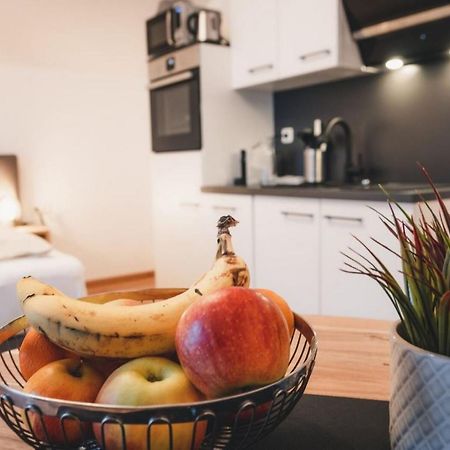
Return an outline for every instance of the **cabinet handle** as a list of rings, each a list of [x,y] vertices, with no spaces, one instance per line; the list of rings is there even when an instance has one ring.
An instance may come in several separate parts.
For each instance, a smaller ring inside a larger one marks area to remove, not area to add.
[[[309,59],[319,57],[323,57],[327,56],[331,54],[331,50],[327,49],[322,49],[324,50],[320,50],[304,54],[299,56],[299,58],[301,61],[305,61]]]
[[[232,212],[234,212],[238,209],[235,207],[229,206],[225,206],[215,205],[211,207],[215,210],[226,210]]]
[[[350,222],[363,223],[363,219],[359,217],[351,217],[339,216],[329,215],[325,215],[324,218],[331,221],[343,221]]]
[[[180,205],[182,207],[193,207],[197,208],[200,207],[200,203],[196,202],[180,202],[179,206]]]
[[[314,214],[310,213],[295,212],[287,211],[281,211],[281,214],[287,217],[297,217],[313,219],[314,218]]]
[[[271,70],[275,67],[274,66],[273,64],[266,64],[264,65],[256,66],[248,69],[248,72],[252,74],[258,72],[266,70]]]

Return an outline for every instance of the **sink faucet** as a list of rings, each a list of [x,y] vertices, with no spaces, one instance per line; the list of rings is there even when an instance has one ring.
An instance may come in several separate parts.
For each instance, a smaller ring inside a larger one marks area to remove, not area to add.
[[[340,127],[344,132],[345,137],[344,152],[344,162],[342,165],[342,172],[338,174],[338,178],[345,183],[353,182],[355,177],[361,176],[361,168],[353,166],[352,155],[352,135],[351,130],[347,122],[341,117],[333,117],[327,124],[321,137],[322,143],[322,148],[335,153],[338,147],[332,145],[332,133],[335,127]],[[333,172],[332,167],[328,167],[328,172],[329,174]],[[335,155],[336,158],[339,155]]]

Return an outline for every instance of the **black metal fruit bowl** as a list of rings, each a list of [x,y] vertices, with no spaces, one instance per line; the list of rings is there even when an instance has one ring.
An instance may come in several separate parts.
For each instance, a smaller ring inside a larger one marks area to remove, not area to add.
[[[152,432],[163,427],[167,432],[164,450],[225,449],[247,448],[272,431],[289,414],[303,394],[313,369],[317,350],[315,333],[310,326],[302,317],[295,315],[295,329],[291,339],[291,352],[289,366],[285,376],[275,383],[236,395],[197,403],[166,405],[150,407],[135,407],[109,406],[78,402],[65,401],[30,395],[22,391],[25,381],[19,370],[18,352],[27,324],[23,317],[15,320],[13,324],[0,329],[0,415],[5,422],[24,442],[36,449],[58,449],[65,448],[110,450],[104,439],[105,427],[116,426],[122,437],[122,445],[112,450],[128,450],[125,437],[130,430],[129,424],[146,426],[147,440],[138,450],[162,450],[161,446],[153,445]],[[75,445],[52,442],[47,432],[45,440],[39,439],[30,425],[29,418],[31,414],[40,418],[51,416],[60,420],[64,430],[69,422],[72,428],[75,424],[84,430],[82,445]],[[179,447],[174,444],[173,428],[182,423],[192,423],[192,437],[186,446]],[[85,422],[100,424],[103,442],[97,442],[90,431],[86,432]]]

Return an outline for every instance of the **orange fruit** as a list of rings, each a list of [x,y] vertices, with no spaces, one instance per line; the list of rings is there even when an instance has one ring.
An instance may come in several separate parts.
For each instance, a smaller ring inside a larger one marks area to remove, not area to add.
[[[73,354],[51,342],[45,335],[37,331],[33,328],[30,328],[26,334],[19,349],[19,366],[24,379],[27,380],[42,367],[51,362],[70,357],[78,358]]]
[[[290,337],[294,330],[294,316],[292,311],[287,302],[278,294],[271,290],[267,289],[256,289],[254,290],[260,293],[273,302],[278,306],[285,318],[288,326],[289,332]]]

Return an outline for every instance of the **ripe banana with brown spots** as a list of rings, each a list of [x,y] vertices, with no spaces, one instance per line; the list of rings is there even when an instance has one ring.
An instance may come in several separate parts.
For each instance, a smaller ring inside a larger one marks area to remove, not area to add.
[[[218,256],[212,268],[198,281],[184,292],[168,299],[134,306],[123,306],[94,303],[89,297],[85,301],[71,298],[31,277],[24,278],[18,282],[17,293],[27,320],[36,329],[43,333],[56,344],[81,355],[120,358],[132,358],[148,355],[155,355],[173,351],[175,347],[174,341],[176,326],[183,312],[201,296],[225,287],[249,285],[249,273],[245,262],[233,252],[229,232],[227,228],[219,230],[219,247]]]

